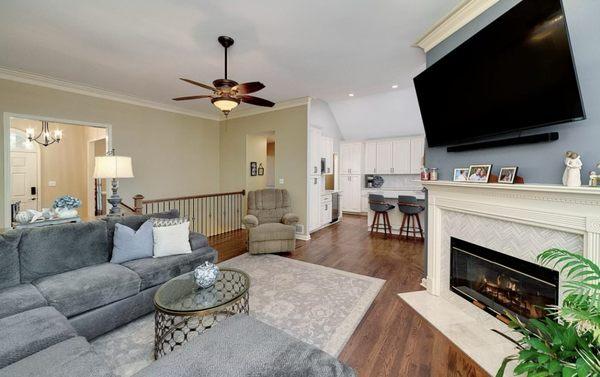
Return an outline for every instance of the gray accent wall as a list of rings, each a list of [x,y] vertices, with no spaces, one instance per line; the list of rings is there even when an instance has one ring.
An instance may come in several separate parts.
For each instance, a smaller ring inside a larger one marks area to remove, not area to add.
[[[500,166],[519,166],[519,175],[523,176],[527,183],[561,183],[564,168],[563,157],[565,151],[573,150],[581,154],[584,165],[582,172],[582,182],[586,184],[589,171],[595,169],[596,164],[600,161],[600,23],[597,18],[600,13],[600,0],[563,0],[575,62],[587,117],[586,120],[531,130],[523,131],[522,135],[556,131],[560,132],[560,140],[550,143],[524,145],[455,153],[447,153],[445,147],[427,148],[426,153],[427,166],[440,168],[440,179],[451,180],[453,168],[466,166],[479,163],[494,163],[494,174],[497,174]],[[519,2],[518,0],[502,0],[427,53],[427,66],[431,65]],[[505,136],[519,136],[517,133]]]

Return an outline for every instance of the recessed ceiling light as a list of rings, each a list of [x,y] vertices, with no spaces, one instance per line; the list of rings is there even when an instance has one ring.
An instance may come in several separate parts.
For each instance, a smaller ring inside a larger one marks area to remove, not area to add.
[[[353,93],[349,93],[348,96],[350,97],[354,97],[354,94]]]
[[[398,85],[394,84],[396,85],[392,85],[393,90],[394,89],[398,88]]]

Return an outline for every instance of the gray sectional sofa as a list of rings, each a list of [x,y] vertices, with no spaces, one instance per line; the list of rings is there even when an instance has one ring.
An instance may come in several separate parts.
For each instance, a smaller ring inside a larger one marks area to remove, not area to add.
[[[94,376],[103,377],[114,376],[107,362],[95,353],[88,341],[152,311],[154,294],[160,285],[171,278],[190,271],[205,261],[216,262],[217,252],[209,246],[205,236],[193,233],[189,236],[193,253],[159,258],[145,258],[118,264],[109,263],[116,220],[107,220],[12,231],[0,235],[0,377],[17,376]],[[212,337],[199,336],[184,347],[166,356],[139,372],[139,376],[297,375],[354,376],[353,371],[336,360],[313,347],[295,340],[281,332],[249,317],[230,319],[209,331]],[[258,358],[247,353],[248,342],[259,346],[266,338],[277,339],[277,346],[266,349]],[[132,216],[117,220],[134,229],[139,228],[150,216]],[[219,353],[223,348],[232,353],[229,367],[225,363],[215,370],[213,364],[201,360],[224,360]],[[256,368],[256,364],[273,371],[279,367],[299,371],[291,374],[261,374]],[[286,349],[294,353],[301,352],[307,355],[305,359],[292,358],[286,361],[283,353]],[[173,218],[178,217],[177,210],[151,216]],[[245,343],[235,343],[235,332],[240,333]],[[319,368],[329,371],[324,374],[311,374]],[[247,364],[245,372],[239,370],[238,363]],[[195,366],[182,364],[181,360],[187,360]],[[235,369],[235,375],[226,371],[228,367]],[[215,343],[207,345],[206,341],[221,342],[215,347]]]

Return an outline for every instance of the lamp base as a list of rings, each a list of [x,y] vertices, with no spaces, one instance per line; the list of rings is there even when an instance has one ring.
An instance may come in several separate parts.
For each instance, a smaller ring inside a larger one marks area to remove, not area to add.
[[[107,201],[112,205],[107,216],[110,217],[122,217],[121,209],[119,206],[122,200],[118,194],[118,179],[113,178],[111,182],[112,194],[110,198],[109,197]]]

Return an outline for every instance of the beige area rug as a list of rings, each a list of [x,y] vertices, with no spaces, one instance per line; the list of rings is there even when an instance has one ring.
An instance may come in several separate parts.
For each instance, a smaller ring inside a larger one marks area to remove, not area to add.
[[[250,315],[318,348],[337,357],[353,333],[385,282],[384,280],[273,255],[252,256],[247,253],[219,264],[223,267],[237,268],[247,272],[251,279],[250,296]],[[130,376],[145,366],[152,362],[153,338],[153,315],[149,315],[96,339],[92,343],[95,349],[109,361],[119,376]]]

